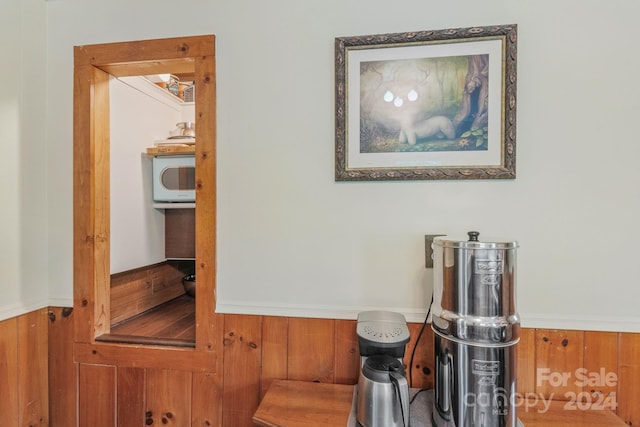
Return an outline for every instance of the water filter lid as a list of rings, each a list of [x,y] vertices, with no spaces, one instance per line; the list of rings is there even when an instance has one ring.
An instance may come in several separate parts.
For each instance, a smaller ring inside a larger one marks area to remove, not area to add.
[[[433,246],[440,246],[444,248],[457,248],[480,249],[515,249],[519,246],[517,241],[503,238],[480,238],[480,233],[475,231],[469,231],[466,238],[459,236],[451,236],[447,235],[434,237]]]

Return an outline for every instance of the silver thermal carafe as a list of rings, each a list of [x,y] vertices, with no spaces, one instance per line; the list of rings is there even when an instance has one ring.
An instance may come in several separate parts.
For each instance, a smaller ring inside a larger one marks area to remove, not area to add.
[[[402,361],[406,345],[410,338],[409,331],[403,314],[384,311],[367,311],[359,313],[357,321],[357,334],[361,360],[361,368],[358,382],[356,415],[359,426],[368,427],[409,427],[409,389]]]
[[[516,345],[519,340],[520,324],[515,302],[516,262],[517,242],[500,240],[481,240],[478,232],[468,232],[468,239],[454,239],[444,236],[435,238],[433,244],[434,272],[434,292],[432,326],[434,333],[435,366],[433,424],[437,427],[517,427],[516,407],[514,403],[516,391]]]

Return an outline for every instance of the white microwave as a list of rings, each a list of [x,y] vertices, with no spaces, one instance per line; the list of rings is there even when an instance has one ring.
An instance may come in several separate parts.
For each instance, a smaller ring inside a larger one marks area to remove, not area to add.
[[[155,202],[195,202],[195,155],[181,155],[179,156],[157,156],[153,158],[153,198]]]

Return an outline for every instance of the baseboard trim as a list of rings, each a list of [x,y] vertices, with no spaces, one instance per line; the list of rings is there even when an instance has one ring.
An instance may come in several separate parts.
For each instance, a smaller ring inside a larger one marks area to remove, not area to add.
[[[348,319],[355,320],[359,312],[369,310],[387,310],[402,313],[409,323],[423,323],[427,312],[423,309],[411,309],[399,307],[331,307],[326,306],[273,304],[269,305],[257,303],[235,302],[218,302],[216,312],[226,314],[262,315],[271,316],[337,319]],[[640,332],[640,317],[612,317],[585,315],[567,315],[524,313],[520,313],[522,328],[595,331],[610,332]]]
[[[521,315],[521,325],[526,328],[549,329],[590,331],[613,332],[625,332],[636,333],[640,332],[640,318],[634,317],[619,317],[575,315],[539,314],[532,314],[526,313]]]
[[[49,307],[73,307],[73,299],[71,298],[53,298],[49,300]]]
[[[355,320],[359,312],[370,310],[387,310],[403,314],[408,322],[413,323],[420,323],[425,321],[426,310],[418,309],[412,309],[393,307],[346,307],[326,306],[304,305],[267,305],[256,303],[224,303],[218,302],[216,309],[216,313],[231,314],[264,315],[269,316],[292,317]]]
[[[22,301],[0,307],[0,321],[10,319],[31,312],[44,308],[49,307],[50,305],[48,300],[39,300],[35,301]]]
[[[292,317],[355,320],[359,312],[370,310],[387,310],[402,313],[409,323],[421,323],[425,321],[426,310],[396,307],[347,307],[275,304],[267,305],[258,303],[232,302],[218,302],[215,312],[223,314],[238,314]],[[537,313],[520,313],[522,328],[619,332],[640,333],[640,317],[615,317]],[[54,298],[56,299],[18,302],[0,307],[0,321],[5,320],[40,309],[48,307],[73,307],[73,300],[66,298]]]

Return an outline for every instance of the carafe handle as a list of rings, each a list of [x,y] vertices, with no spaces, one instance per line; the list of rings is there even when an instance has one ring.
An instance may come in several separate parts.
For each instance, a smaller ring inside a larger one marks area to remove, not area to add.
[[[391,381],[396,389],[396,393],[399,399],[400,406],[402,414],[403,424],[404,427],[410,427],[409,404],[410,400],[407,380],[405,376],[395,371],[389,371]]]

